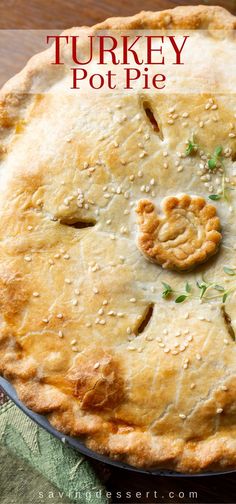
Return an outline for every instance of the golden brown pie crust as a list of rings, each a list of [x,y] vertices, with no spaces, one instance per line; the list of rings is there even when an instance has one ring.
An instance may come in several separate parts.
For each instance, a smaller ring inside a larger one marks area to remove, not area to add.
[[[231,201],[210,202],[217,210],[222,228],[223,240],[217,255],[190,273],[169,271],[149,262],[137,248],[138,229],[136,207],[141,211],[142,200],[147,199],[158,208],[165,197],[178,197],[182,193],[207,200],[221,175],[205,173],[198,154],[189,158],[177,155],[185,152],[186,143],[193,131],[202,149],[212,153],[217,145],[224,146],[224,160],[230,184],[236,183],[234,164],[236,148],[234,131],[236,108],[234,95],[202,95],[152,96],[152,102],[161,119],[164,140],[159,138],[151,127],[136,95],[109,95],[92,101],[86,96],[82,103],[79,95],[49,93],[59,76],[52,64],[52,48],[31,59],[23,71],[4,86],[0,99],[0,151],[1,155],[0,186],[0,305],[1,311],[0,372],[13,383],[21,400],[35,411],[46,414],[50,422],[62,432],[81,437],[90,448],[139,467],[159,467],[192,472],[236,467],[236,345],[231,336],[236,318],[233,278],[224,273],[224,265],[235,267],[235,197],[232,190]],[[214,37],[214,29],[235,29],[235,18],[221,7],[182,7],[157,13],[143,12],[133,17],[109,19],[87,31],[92,34],[101,29],[163,29],[168,28],[206,30]],[[203,272],[209,282],[228,283],[231,292],[222,311],[222,298],[201,299],[194,294],[182,304],[162,297],[162,282],[168,283],[177,291],[187,281],[194,286]],[[218,218],[211,216],[213,250],[220,240]],[[38,78],[48,93],[37,95],[29,93]]]
[[[214,206],[206,203],[203,197],[193,197],[185,194],[178,197],[171,196],[165,199],[162,206],[165,217],[157,215],[155,207],[151,201],[147,200],[139,200],[136,212],[139,216],[139,221],[141,233],[138,239],[138,246],[147,258],[159,264],[164,268],[182,271],[191,269],[204,262],[210,257],[216,253],[222,237],[220,233],[220,223],[219,219],[216,215],[216,210]]]

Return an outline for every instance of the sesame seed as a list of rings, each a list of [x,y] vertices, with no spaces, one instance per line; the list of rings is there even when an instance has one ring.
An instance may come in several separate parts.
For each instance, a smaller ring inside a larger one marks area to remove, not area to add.
[[[196,358],[198,361],[202,360],[202,356],[200,354],[196,354]]]
[[[135,303],[136,302],[136,298],[131,298],[129,300],[131,303]]]
[[[78,348],[79,347],[73,346],[72,347],[72,351],[74,352],[78,352],[79,351]]]
[[[99,322],[100,325],[105,325],[106,323],[107,322],[103,319],[99,320]]]
[[[223,412],[223,408],[219,407],[221,408],[217,408],[216,412],[217,414],[221,414]]]
[[[79,300],[76,299],[72,300],[72,302],[73,306],[77,306],[78,305],[78,301]]]
[[[45,323],[49,323],[49,319],[47,318],[45,318],[41,320]]]
[[[221,388],[222,391],[228,391],[228,387],[224,385],[222,385]]]
[[[98,369],[100,367],[100,363],[99,362],[95,363],[94,368],[94,369]]]
[[[62,338],[64,337],[62,336],[64,336],[62,331],[59,331],[58,334],[59,337]]]
[[[136,347],[130,345],[126,348],[128,348],[128,350],[132,351],[136,350]]]
[[[66,260],[70,259],[70,255],[68,254],[64,254],[64,256],[63,256],[65,260]]]
[[[76,341],[78,340],[74,339],[72,340],[71,341],[71,345],[74,345],[78,342]]]
[[[33,296],[35,297],[39,297],[39,293],[35,291],[34,293],[33,291]]]
[[[27,228],[30,232],[33,228],[33,226],[29,225],[28,227],[27,225]]]
[[[27,262],[31,262],[32,260],[32,256],[28,256],[28,255],[24,257],[24,260]]]
[[[183,419],[183,420],[187,418],[185,414],[181,413],[179,414],[179,418]]]
[[[195,382],[194,384],[193,382],[190,386],[190,389],[193,390],[196,386]]]
[[[168,348],[164,348],[164,353],[169,353],[170,351],[170,349]]]
[[[93,287],[93,292],[94,294],[98,294],[99,292],[99,290],[95,287]]]
[[[57,316],[58,319],[62,319],[63,318],[63,314],[62,313],[58,313]]]

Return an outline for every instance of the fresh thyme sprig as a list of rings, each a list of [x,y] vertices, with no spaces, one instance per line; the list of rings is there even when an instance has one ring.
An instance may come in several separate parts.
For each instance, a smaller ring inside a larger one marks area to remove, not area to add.
[[[198,294],[196,297],[194,294],[194,289],[192,285],[188,282],[186,282],[183,292],[179,292],[174,290],[171,285],[164,282],[162,284],[164,288],[162,292],[162,298],[167,299],[175,295],[175,303],[182,303],[190,297],[194,299],[206,300],[210,300],[214,299],[221,298],[223,304],[225,303],[230,293],[236,290],[236,285],[230,288],[226,288],[222,285],[212,282],[208,282],[203,279],[201,281],[197,281],[196,284]],[[225,273],[231,276],[236,276],[236,269],[230,268],[226,266],[223,268]],[[213,294],[215,290],[217,293]]]
[[[176,295],[175,302],[177,303],[181,303],[187,299],[190,295],[192,290],[191,285],[187,282],[186,281],[184,293],[179,294],[177,296],[177,293],[168,283],[162,282],[162,284],[164,288],[162,292],[162,297],[163,299],[167,299],[174,295]]]
[[[189,139],[187,145],[185,152],[186,156],[188,156],[192,155],[192,154],[197,152],[198,148],[198,144],[195,142],[195,138],[193,134],[192,137],[192,139]]]
[[[165,299],[166,299],[171,296],[174,292],[171,286],[168,284],[164,282],[162,282],[162,284],[164,288],[162,292],[162,298]]]
[[[201,283],[197,281],[196,284],[197,286],[200,291],[200,299],[215,299],[221,297],[222,297],[222,301],[224,304],[229,294],[229,290],[226,290],[224,286],[214,283],[207,283],[206,281],[202,281]],[[221,294],[211,296],[207,296],[207,293],[211,290],[215,290],[219,292]]]
[[[221,146],[217,146],[215,149],[213,154],[208,161],[208,167],[210,170],[214,170],[217,166],[218,164],[222,165],[222,157],[223,147]]]
[[[180,295],[175,299],[175,303],[181,303],[185,301],[190,295],[192,290],[191,286],[187,281],[185,285],[185,289],[184,293]]]
[[[233,188],[226,186],[225,181],[226,176],[224,163],[223,160],[223,148],[220,144],[214,150],[213,154],[207,154],[209,158],[207,164],[208,169],[211,171],[215,171],[220,168],[223,171],[222,176],[221,190],[217,194],[213,194],[209,195],[209,199],[214,201],[218,201],[222,199],[227,201],[229,200],[229,196],[228,192]],[[187,146],[185,152],[185,156],[190,156],[200,150],[204,152],[202,148],[198,145],[195,139],[194,135],[192,135],[192,139],[188,139]]]

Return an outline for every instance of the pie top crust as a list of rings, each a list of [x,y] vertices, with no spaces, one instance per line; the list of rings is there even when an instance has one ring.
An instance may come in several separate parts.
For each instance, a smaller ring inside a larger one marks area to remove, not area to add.
[[[35,411],[46,414],[53,425],[65,433],[82,437],[88,447],[139,467],[159,467],[191,472],[236,466],[236,362],[235,255],[236,243],[235,210],[236,103],[234,94],[217,94],[217,83],[214,94],[151,95],[152,110],[158,112],[163,138],[158,135],[148,118],[139,94],[98,95],[91,103],[91,96],[55,93],[55,82],[66,77],[51,65],[52,49],[33,57],[22,72],[5,85],[1,94],[0,123],[1,180],[0,185],[0,292],[1,326],[0,366],[2,374],[13,383],[22,401]],[[158,13],[143,12],[133,17],[110,19],[88,30],[91,34],[100,29],[180,28],[206,31],[206,59],[208,42],[219,28],[230,34],[235,27],[235,18],[221,7],[179,7]],[[46,93],[36,95],[30,92],[36,79],[41,79]],[[192,152],[186,146],[193,133],[198,148]],[[209,154],[213,155],[214,169],[209,169]],[[235,42],[232,36],[228,43],[231,48]],[[175,246],[164,245],[176,239]],[[184,237],[180,247],[179,234]],[[75,33],[77,28],[65,33]]]

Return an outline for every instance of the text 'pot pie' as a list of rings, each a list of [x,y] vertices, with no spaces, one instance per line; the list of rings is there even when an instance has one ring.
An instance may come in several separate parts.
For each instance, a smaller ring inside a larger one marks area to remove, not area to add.
[[[0,368],[3,375],[13,383],[21,400],[35,411],[46,414],[53,425],[62,432],[82,438],[88,447],[138,467],[162,467],[187,472],[236,468],[236,220],[236,102],[234,93],[217,93],[220,81],[215,80],[214,93],[146,94],[148,108],[138,93],[74,93],[57,93],[57,81],[66,78],[66,67],[52,70],[53,47],[30,60],[24,70],[3,87],[0,105],[0,178],[0,298],[1,320]],[[183,29],[192,31],[205,45],[205,80],[209,77],[212,61],[207,61],[209,44],[215,44],[222,61],[222,73],[229,62],[228,53],[235,53],[235,18],[221,7],[179,7],[158,13],[144,12],[130,18],[110,19],[88,30],[89,35],[101,30]],[[44,93],[30,93],[36,80],[41,82]]]

